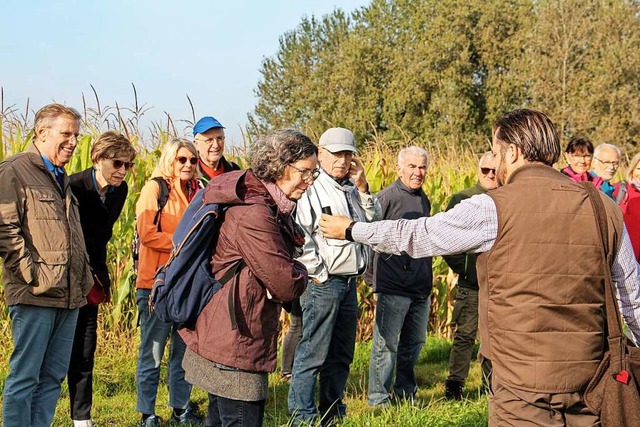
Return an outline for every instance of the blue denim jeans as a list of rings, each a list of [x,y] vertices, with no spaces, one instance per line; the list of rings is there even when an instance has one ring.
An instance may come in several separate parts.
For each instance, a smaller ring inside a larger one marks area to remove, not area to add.
[[[140,329],[140,342],[136,372],[137,402],[136,411],[145,414],[155,414],[155,406],[160,373],[160,367],[167,341],[170,336],[170,342],[168,370],[169,407],[176,409],[187,409],[192,386],[186,381],[182,361],[185,352],[186,346],[173,324],[163,322],[153,313],[149,313],[148,305],[149,289],[137,289],[137,301]]]
[[[417,391],[417,383],[414,368],[425,341],[430,309],[430,297],[425,299],[412,298],[382,293],[378,293],[371,358],[369,371],[368,400],[369,405],[380,405],[389,403],[392,382],[395,364],[396,373],[393,391],[396,397],[412,399]]]
[[[9,363],[9,373],[6,379],[3,400],[3,426],[8,427],[20,427],[27,426],[38,427],[51,425],[60,393],[61,383],[66,376],[69,364],[78,314],[78,309],[51,308],[27,305],[17,305],[9,307],[14,347]]]
[[[209,393],[209,402],[207,418],[205,422],[205,427],[260,427],[263,423],[265,404],[265,400],[257,401],[243,401],[230,399],[214,395]]]
[[[318,407],[323,424],[330,422],[334,418],[340,418],[346,416],[346,407],[342,402],[343,393],[349,374],[349,370],[354,354],[358,309],[355,279],[343,276],[330,276],[328,280],[321,284],[310,283],[301,298],[303,331],[301,340],[296,349],[288,398],[288,406],[294,425],[304,422],[314,422],[319,418],[315,403],[316,377],[319,373],[320,394]]]

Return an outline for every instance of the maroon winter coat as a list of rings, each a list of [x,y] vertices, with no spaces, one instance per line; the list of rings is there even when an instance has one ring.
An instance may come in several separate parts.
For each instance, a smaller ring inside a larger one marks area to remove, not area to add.
[[[254,372],[271,372],[275,370],[279,321],[281,307],[277,301],[287,302],[299,297],[304,291],[307,280],[307,271],[303,264],[293,259],[294,247],[294,225],[291,213],[294,204],[281,193],[273,196],[251,171],[234,171],[213,178],[205,189],[204,201],[210,203],[233,204],[226,211],[213,258],[213,272],[217,280],[242,257],[247,265],[235,279],[235,287],[229,281],[210,301],[198,318],[194,330],[183,329],[180,333],[189,348],[204,358],[223,365]],[[232,329],[229,308],[229,291],[235,288],[237,329]],[[267,296],[269,290],[272,300]]]

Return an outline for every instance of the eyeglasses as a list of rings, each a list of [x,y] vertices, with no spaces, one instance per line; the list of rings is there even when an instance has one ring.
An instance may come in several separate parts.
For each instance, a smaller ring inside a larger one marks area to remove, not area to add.
[[[320,168],[310,169],[301,169],[291,164],[289,165],[291,167],[301,173],[301,177],[303,180],[308,182],[310,180],[316,180],[320,174]]]
[[[619,166],[619,161],[604,161],[594,157],[594,159],[598,161],[608,167],[618,168]]]
[[[219,143],[224,143],[225,141],[225,136],[218,136],[214,138],[202,139],[195,139],[196,142],[201,142],[208,146],[212,145],[214,141],[218,142]]]
[[[198,161],[197,157],[189,157],[181,156],[176,159],[179,163],[183,165],[187,163],[187,161],[192,165],[196,165]]]
[[[134,166],[134,162],[127,162],[119,160],[114,159],[110,159],[115,169],[119,169],[123,167],[124,165],[126,171],[130,169]]]
[[[482,174],[484,175],[488,175],[491,172],[495,174],[495,170],[496,169],[492,168],[481,167],[480,169]]]
[[[585,161],[590,160],[592,159],[592,155],[588,154],[584,155],[572,154],[570,154],[571,157],[577,159],[581,159]]]

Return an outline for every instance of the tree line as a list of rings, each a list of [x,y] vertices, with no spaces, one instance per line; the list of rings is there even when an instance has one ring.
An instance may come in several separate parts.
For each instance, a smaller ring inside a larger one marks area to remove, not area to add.
[[[609,142],[622,146],[629,154],[635,153],[640,135],[640,0],[372,0],[370,4],[350,13],[338,9],[321,17],[305,17],[296,28],[281,35],[277,52],[263,60],[256,90],[257,104],[249,115],[252,131],[258,133],[284,126],[294,126],[317,136],[330,126],[342,126],[353,130],[359,141],[383,140],[392,142],[413,140],[439,148],[455,146],[481,151],[487,148],[493,121],[507,110],[528,107],[545,111],[555,122],[564,141],[576,135],[588,136],[594,143]]]

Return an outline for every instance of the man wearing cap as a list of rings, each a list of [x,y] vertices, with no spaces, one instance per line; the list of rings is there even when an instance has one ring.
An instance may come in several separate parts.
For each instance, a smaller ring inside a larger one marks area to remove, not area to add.
[[[199,155],[199,168],[202,175],[200,181],[204,186],[208,183],[210,179],[223,173],[233,170],[239,170],[240,168],[237,164],[227,161],[224,157],[224,145],[225,139],[224,128],[217,119],[211,116],[206,116],[197,121],[193,129],[194,143]]]
[[[455,332],[449,360],[449,375],[445,383],[445,397],[449,400],[461,400],[463,396],[463,389],[465,381],[468,375],[478,328],[478,294],[479,290],[476,269],[476,255],[471,253],[452,255],[447,255],[443,257],[447,264],[458,276],[458,287],[453,311],[452,322],[455,326]],[[497,188],[495,158],[491,152],[486,152],[480,159],[478,167],[478,181],[476,185],[457,193],[452,196],[446,210],[451,210],[462,201],[479,194],[484,194],[489,190]],[[483,358],[482,364],[483,378],[483,385],[487,384],[491,370],[491,365],[489,359]]]
[[[378,209],[375,197],[370,194],[362,163],[353,155],[357,153],[353,132],[343,128],[330,128],[320,136],[318,159],[321,169],[321,174],[298,202],[297,211],[297,221],[305,230],[304,254],[298,259],[308,268],[310,282],[301,298],[303,326],[302,338],[296,349],[288,400],[289,411],[294,418],[294,425],[321,419],[323,425],[329,423],[335,418],[342,418],[347,413],[342,398],[354,353],[358,310],[355,278],[364,272],[369,260],[369,252],[363,245],[325,238],[318,228],[318,222],[323,211],[343,215],[358,221],[372,221]],[[319,415],[314,401],[316,377],[319,373],[320,387]]]

